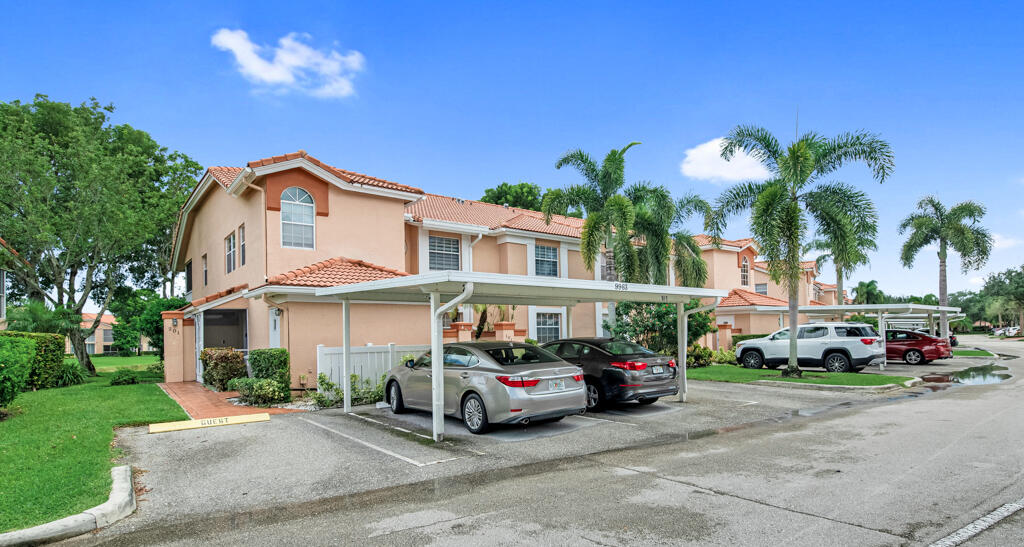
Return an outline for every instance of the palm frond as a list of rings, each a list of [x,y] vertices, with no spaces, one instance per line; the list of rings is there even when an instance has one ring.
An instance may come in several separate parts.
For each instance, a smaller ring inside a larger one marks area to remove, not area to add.
[[[781,185],[780,179],[774,179],[764,182],[746,182],[735,185],[727,189],[716,199],[714,208],[709,216],[705,220],[705,228],[710,234],[715,245],[720,245],[729,217],[750,209],[758,198],[768,187]]]
[[[553,214],[566,215],[570,209],[581,209],[588,212],[599,210],[603,205],[594,189],[587,185],[572,185],[562,189],[552,189],[545,192],[542,203],[541,210],[544,214],[545,222],[550,223]]]
[[[986,209],[984,205],[970,200],[961,202],[950,208],[945,217],[954,223],[958,223],[966,221],[977,222],[986,214]]]
[[[865,131],[843,133],[827,141],[818,152],[816,159],[816,172],[821,175],[833,172],[847,163],[854,161],[862,161],[870,168],[875,179],[882,182],[891,175],[894,168],[894,156],[890,144],[876,134]]]
[[[585,266],[588,271],[594,271],[595,261],[605,240],[605,235],[607,231],[607,218],[603,211],[589,213],[583,224],[581,235],[580,250]]]
[[[590,155],[581,149],[576,149],[565,153],[555,164],[555,169],[560,169],[565,166],[569,166],[573,167],[582,174],[589,184],[593,185],[596,189],[599,184],[600,176],[599,168],[597,164]]]
[[[782,154],[782,150],[776,138],[765,128],[749,125],[738,125],[723,140],[721,150],[721,157],[729,161],[734,157],[737,151],[741,150],[756,159],[772,172],[776,172],[779,158]]]
[[[674,268],[677,283],[683,286],[694,287],[703,287],[707,279],[707,265],[701,255],[701,250],[689,232],[679,231],[673,234],[673,244],[675,251],[672,267]]]

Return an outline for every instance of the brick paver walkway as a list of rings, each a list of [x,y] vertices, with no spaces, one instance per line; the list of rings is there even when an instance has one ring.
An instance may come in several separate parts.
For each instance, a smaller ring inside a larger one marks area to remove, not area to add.
[[[304,411],[299,409],[265,408],[235,405],[226,399],[235,397],[239,394],[233,391],[215,392],[208,389],[198,382],[159,383],[158,385],[186,411],[194,419],[201,419],[262,413],[279,414]]]

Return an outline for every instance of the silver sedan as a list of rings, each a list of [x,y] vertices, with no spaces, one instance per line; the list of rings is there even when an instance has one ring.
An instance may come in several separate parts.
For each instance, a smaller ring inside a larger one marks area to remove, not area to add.
[[[494,423],[526,424],[531,422],[556,421],[567,415],[583,413],[586,407],[586,397],[582,370],[547,351],[531,344],[512,342],[447,343],[444,347],[444,414],[461,418],[470,433],[484,433]],[[390,371],[385,382],[385,398],[393,412],[400,413],[410,408],[431,411],[432,399],[431,356],[428,351],[418,359],[408,361]]]

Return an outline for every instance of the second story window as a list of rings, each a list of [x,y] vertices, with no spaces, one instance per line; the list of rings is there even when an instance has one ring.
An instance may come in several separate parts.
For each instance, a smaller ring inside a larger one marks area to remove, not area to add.
[[[767,295],[768,291],[768,283],[756,283],[755,286],[755,293],[763,295]]]
[[[311,195],[303,189],[296,187],[290,187],[283,191],[281,198],[281,236],[282,246],[294,248],[313,249],[315,241],[315,212],[314,201]]]
[[[192,289],[193,278],[192,267],[192,262],[190,259],[185,266],[185,289],[186,293],[191,293]]]
[[[239,251],[239,266],[244,266],[246,263],[246,248],[245,229],[245,225],[243,224],[238,227]]]
[[[203,285],[204,287],[208,285],[208,264],[207,255],[203,254],[201,258]]]
[[[436,236],[429,236],[429,270],[460,270],[460,241],[455,238],[451,238]]]
[[[749,271],[749,263],[747,258],[743,256],[740,269],[740,282],[742,286],[750,286]]]
[[[539,276],[545,276],[558,277],[558,248],[538,245],[535,248],[535,273]]]
[[[229,236],[225,238],[225,259],[226,273],[231,273],[235,268],[236,240],[234,231]]]

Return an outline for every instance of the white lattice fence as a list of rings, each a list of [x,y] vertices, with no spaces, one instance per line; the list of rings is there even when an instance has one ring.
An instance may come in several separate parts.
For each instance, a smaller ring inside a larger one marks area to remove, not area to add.
[[[383,346],[355,346],[350,348],[351,360],[349,372],[358,376],[360,380],[368,379],[375,383],[394,366],[401,364],[402,355],[412,354],[417,357],[430,349],[430,345],[401,345],[390,344]],[[319,345],[317,349],[317,374],[324,373],[334,383],[341,384],[343,378],[342,371],[344,348]]]

